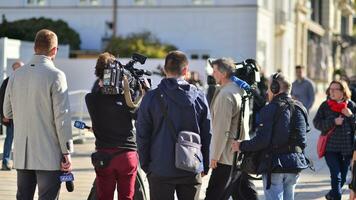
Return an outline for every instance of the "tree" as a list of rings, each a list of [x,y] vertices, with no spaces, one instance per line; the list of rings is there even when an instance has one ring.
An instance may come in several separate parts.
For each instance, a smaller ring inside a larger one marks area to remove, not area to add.
[[[170,44],[164,44],[157,38],[149,32],[145,31],[140,33],[132,33],[125,37],[117,36],[119,37],[113,37],[109,42],[105,50],[115,55],[120,55],[120,57],[131,57],[132,53],[136,52],[145,55],[150,58],[164,58],[169,51],[176,50],[177,48]]]
[[[40,30],[45,28],[53,31],[57,34],[58,38],[60,44],[69,44],[71,49],[75,50],[80,48],[80,43],[81,43],[79,34],[71,28],[69,26],[65,21],[61,20],[54,20],[46,18],[40,17],[42,18],[36,18],[24,19],[11,22],[7,21],[4,15],[2,17],[2,24],[0,24],[0,37],[5,37],[22,40],[29,41],[34,41],[36,33]]]

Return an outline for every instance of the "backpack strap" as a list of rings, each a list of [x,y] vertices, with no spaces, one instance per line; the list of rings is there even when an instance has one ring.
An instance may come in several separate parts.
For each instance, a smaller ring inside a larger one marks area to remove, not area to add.
[[[164,118],[167,120],[168,124],[169,128],[170,126],[171,131],[168,132],[170,132],[174,142],[178,141],[177,140],[177,132],[173,124],[173,123],[169,117],[168,114],[167,110],[164,105],[163,100],[163,95],[159,88],[157,90],[157,96],[158,100],[160,103],[161,110],[163,113]]]

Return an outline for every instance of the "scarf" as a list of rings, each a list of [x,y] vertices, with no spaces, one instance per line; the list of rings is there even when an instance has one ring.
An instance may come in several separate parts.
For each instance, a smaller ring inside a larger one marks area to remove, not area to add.
[[[347,108],[347,102],[345,101],[343,101],[339,103],[334,100],[328,99],[327,102],[328,105],[332,111],[336,112],[341,113],[342,109]]]

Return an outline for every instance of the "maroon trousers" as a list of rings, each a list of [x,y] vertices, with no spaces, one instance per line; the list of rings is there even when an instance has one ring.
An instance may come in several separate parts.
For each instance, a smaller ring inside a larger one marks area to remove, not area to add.
[[[138,160],[138,156],[136,151],[128,151],[120,154],[114,157],[111,161],[109,166],[103,169],[95,168],[96,176],[97,198],[99,200],[112,200],[114,196],[114,192],[117,184],[118,196],[118,200],[133,200],[135,189],[135,183],[137,172]],[[105,151],[103,152],[113,153],[117,151],[117,149],[101,149],[97,151]]]

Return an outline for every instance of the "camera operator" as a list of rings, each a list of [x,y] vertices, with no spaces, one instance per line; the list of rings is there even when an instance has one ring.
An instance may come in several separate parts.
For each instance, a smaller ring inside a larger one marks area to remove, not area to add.
[[[118,186],[120,192],[118,193],[119,200],[133,199],[138,164],[137,145],[136,147],[135,135],[132,122],[133,118],[132,109],[133,111],[132,102],[129,105],[125,99],[131,99],[130,92],[127,91],[128,87],[127,79],[124,76],[124,82],[125,94],[119,94],[111,95],[103,93],[103,87],[104,69],[115,61],[115,57],[106,52],[99,55],[95,68],[95,74],[99,80],[99,90],[93,91],[86,95],[85,99],[92,122],[92,128],[96,139],[95,144],[97,152],[106,153],[111,154],[112,158],[107,167],[95,167],[96,177],[97,199],[113,199],[116,185]],[[144,91],[140,88],[141,95],[137,98],[142,98]]]

